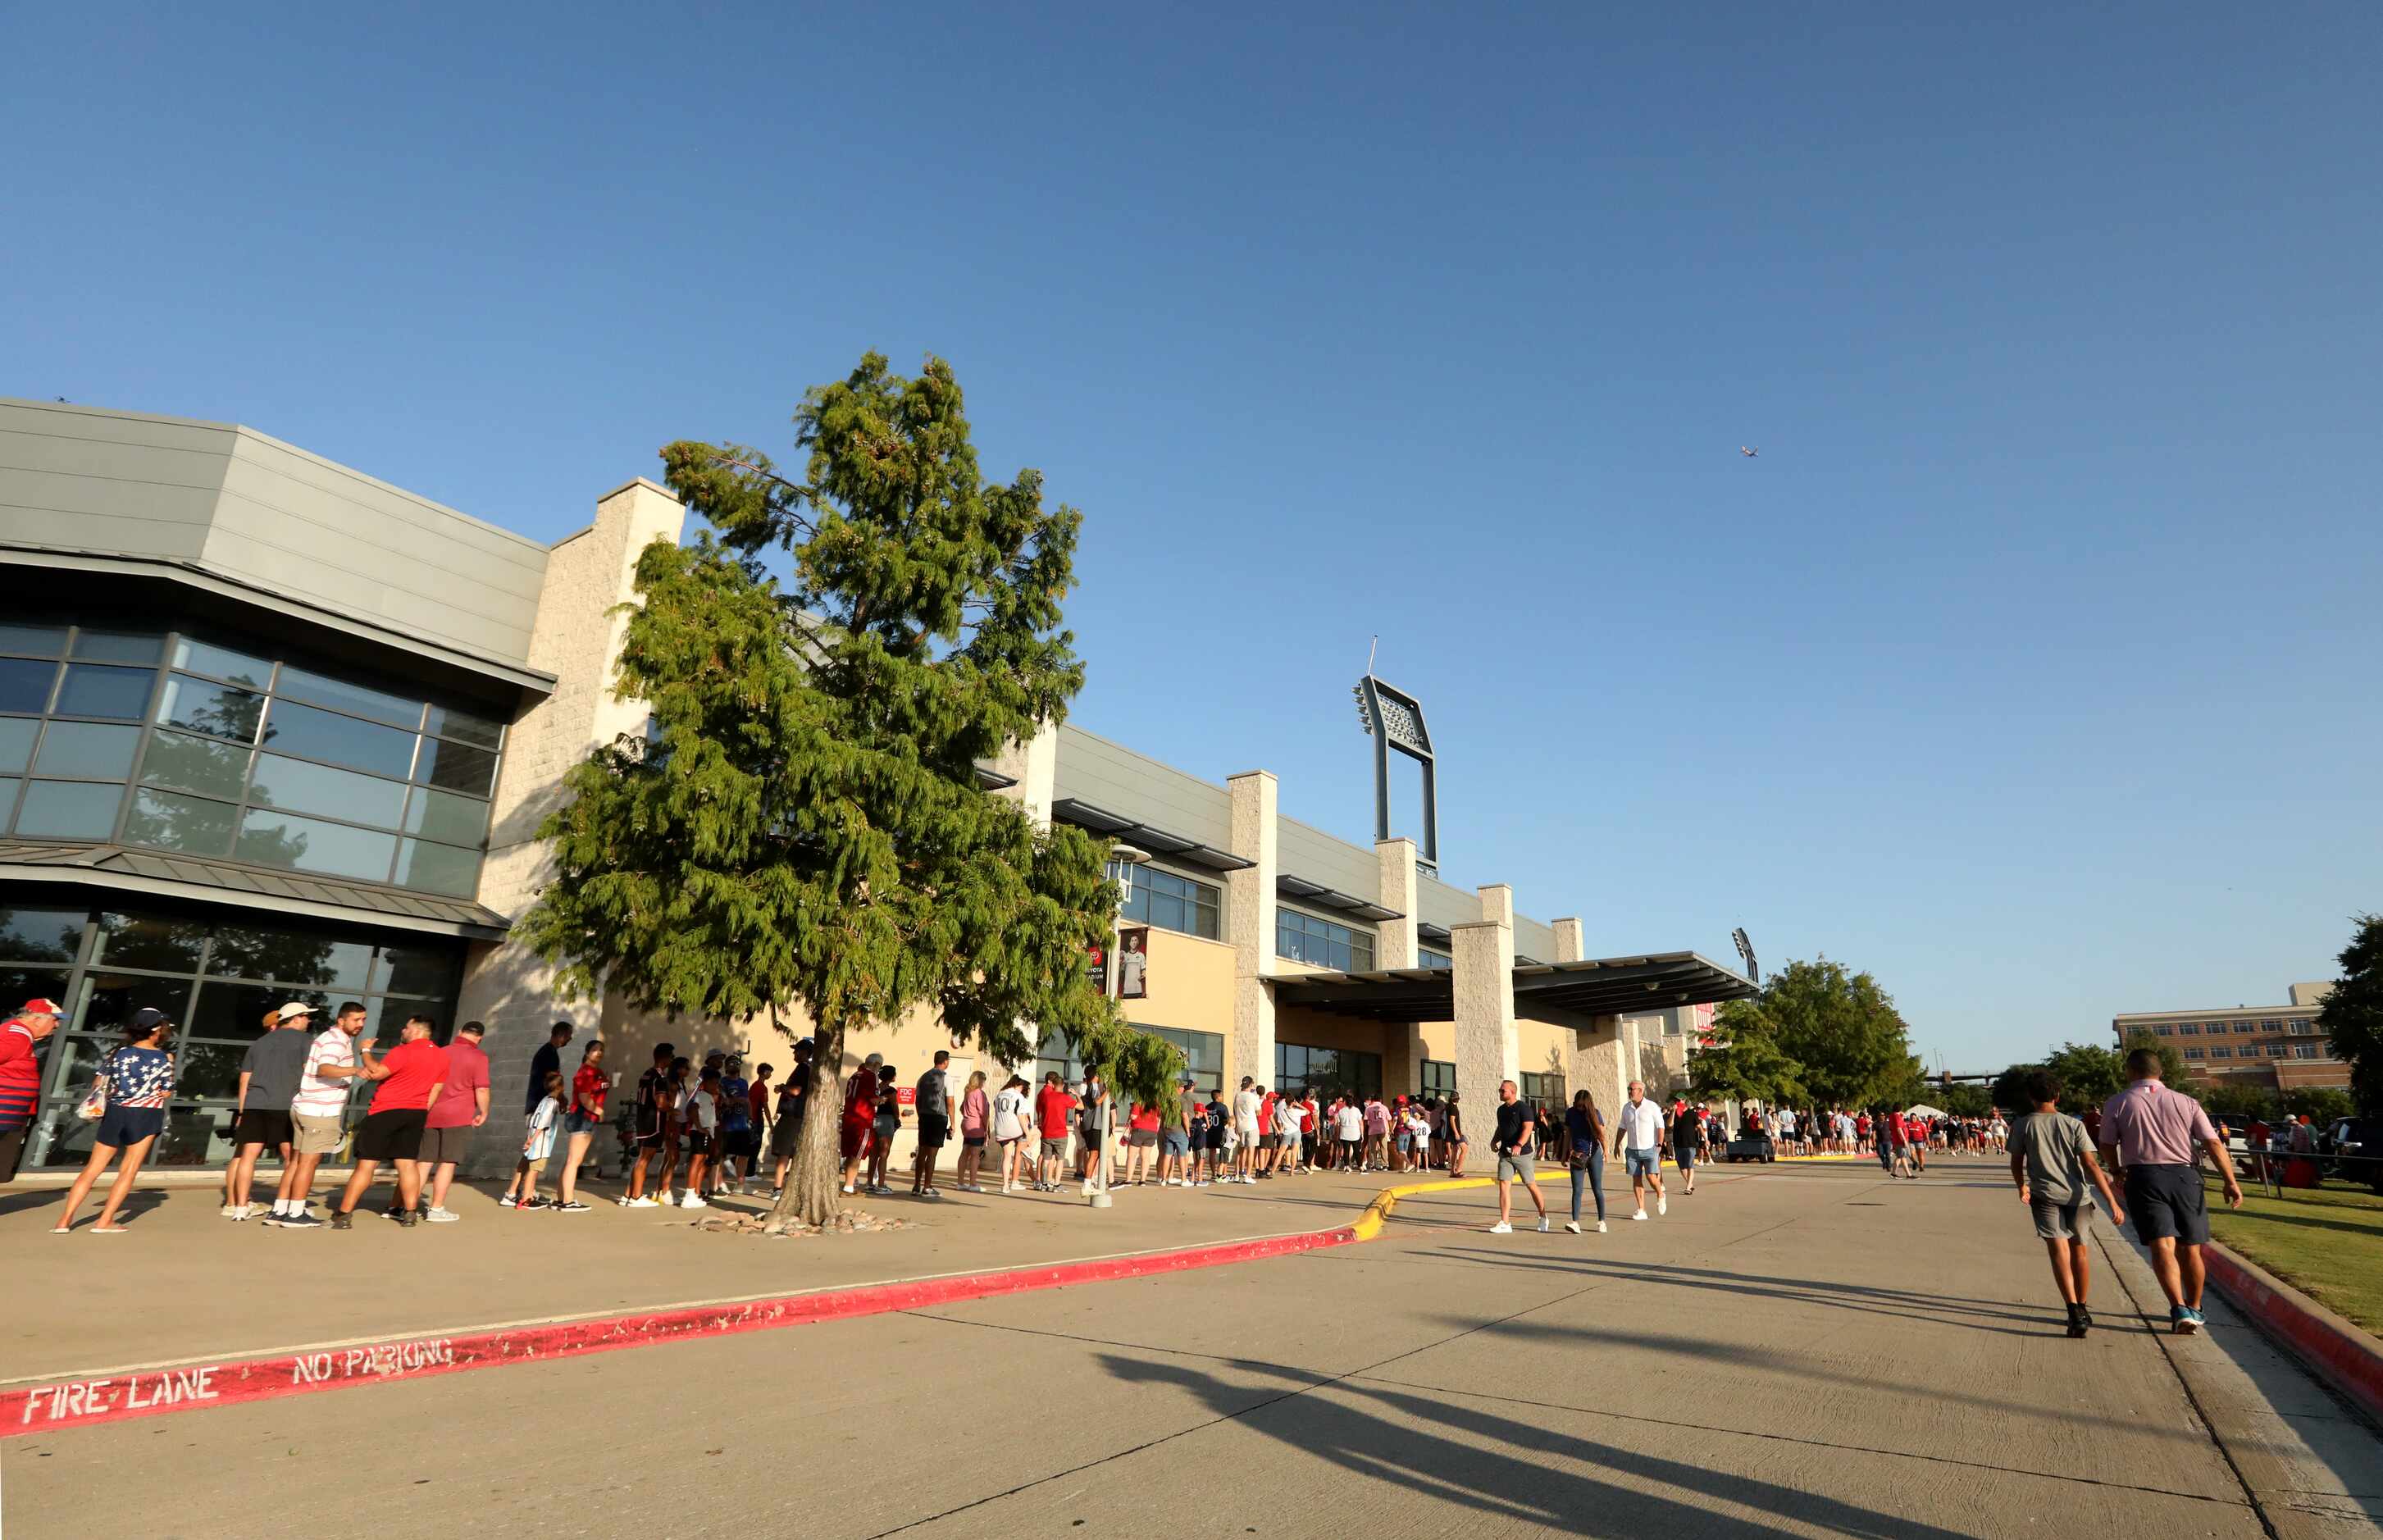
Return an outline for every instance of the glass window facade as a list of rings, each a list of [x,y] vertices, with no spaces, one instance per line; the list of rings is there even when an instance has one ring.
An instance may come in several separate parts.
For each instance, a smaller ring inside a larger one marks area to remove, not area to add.
[[[1423,1060],[1421,1075],[1421,1091],[1427,1098],[1442,1098],[1456,1093],[1456,1067],[1453,1062]]]
[[[1523,1098],[1552,1113],[1559,1114],[1567,1106],[1568,1095],[1565,1077],[1560,1074],[1534,1074],[1525,1072],[1520,1076],[1520,1092]]]
[[[1278,954],[1281,957],[1342,972],[1369,971],[1375,967],[1375,938],[1371,930],[1358,929],[1285,906],[1278,908]]]
[[[0,625],[0,817],[18,836],[123,844],[463,897],[475,893],[505,729],[501,716],[288,660],[267,641],[94,626]]]
[[[1381,1054],[1359,1051],[1325,1049],[1278,1042],[1275,1090],[1315,1091],[1320,1097],[1354,1093],[1364,1097],[1381,1094]]]
[[[2203,1058],[2204,1050],[2197,1046],[2182,1050],[2183,1057],[2189,1061],[2197,1061]],[[2229,1050],[2219,1049],[2215,1051],[2216,1056],[2224,1057],[2229,1055]]]
[[[1135,1029],[1167,1041],[1183,1051],[1198,1089],[1212,1093],[1221,1089],[1225,1042],[1221,1034],[1135,1024]],[[1039,1042],[1033,1067],[1027,1073],[1031,1087],[1039,1090],[1045,1073],[1056,1071],[1070,1085],[1083,1078],[1083,1066],[1063,1036],[1056,1032],[1046,1032]]]
[[[363,1004],[375,1023],[419,1014],[435,1019],[442,1036],[451,1031],[463,942],[245,921],[222,915],[24,906],[0,909],[0,1002],[48,995],[68,1006],[59,1029],[42,1045],[43,1099],[26,1156],[31,1164],[80,1165],[89,1157],[94,1126],[72,1115],[105,1055],[123,1041],[122,1025],[142,1006],[163,1009],[179,1023],[167,1044],[177,1056],[178,1078],[165,1131],[150,1159],[153,1165],[225,1164],[241,1058],[269,1011],[294,998],[328,1009],[351,1000]],[[370,1092],[360,1089],[351,1106],[352,1120],[361,1116]]]
[[[1416,966],[1420,967],[1441,968],[1452,968],[1452,955],[1428,947],[1418,947]]]
[[[1141,923],[1216,941],[1219,936],[1219,911],[1221,893],[1219,888],[1140,863],[1130,867],[1131,892],[1121,906],[1121,918],[1130,923]],[[1113,879],[1120,874],[1120,868],[1114,862],[1109,869]]]

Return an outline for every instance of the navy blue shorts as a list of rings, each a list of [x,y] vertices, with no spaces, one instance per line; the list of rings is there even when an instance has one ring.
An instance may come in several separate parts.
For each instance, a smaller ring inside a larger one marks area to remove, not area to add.
[[[2209,1230],[2204,1191],[2198,1169],[2191,1164],[2141,1164],[2125,1167],[2125,1202],[2139,1239],[2147,1245],[2159,1238],[2173,1238],[2182,1245],[2197,1246],[2208,1243]]]
[[[98,1122],[95,1137],[96,1144],[123,1148],[157,1137],[165,1126],[166,1109],[158,1107],[139,1107],[109,1105]]]

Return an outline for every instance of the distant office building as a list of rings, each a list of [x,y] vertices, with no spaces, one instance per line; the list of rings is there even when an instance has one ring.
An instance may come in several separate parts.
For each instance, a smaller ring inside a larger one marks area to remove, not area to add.
[[[2291,1004],[2122,1014],[2113,1018],[2113,1033],[2121,1044],[2141,1031],[2177,1046],[2192,1078],[2204,1083],[2249,1084],[2286,1090],[2312,1087],[2348,1088],[2349,1066],[2333,1056],[2329,1041],[2315,1022],[2319,1007],[2333,987],[2329,981],[2292,984]]]

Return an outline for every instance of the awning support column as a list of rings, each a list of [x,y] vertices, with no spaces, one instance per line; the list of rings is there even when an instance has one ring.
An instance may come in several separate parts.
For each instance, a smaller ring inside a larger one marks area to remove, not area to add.
[[[1519,1049],[1513,992],[1514,955],[1511,888],[1500,883],[1480,889],[1485,919],[1452,927],[1453,995],[1457,1084],[1466,1130],[1478,1159],[1488,1160],[1500,1080],[1519,1078]]]

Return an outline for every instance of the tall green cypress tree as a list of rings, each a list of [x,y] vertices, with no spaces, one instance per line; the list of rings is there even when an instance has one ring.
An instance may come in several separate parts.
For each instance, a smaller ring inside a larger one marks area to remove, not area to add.
[[[1087,949],[1106,942],[1116,904],[1102,843],[1067,825],[1037,830],[1019,804],[982,791],[976,763],[1061,720],[1084,674],[1060,620],[1081,518],[1073,508],[1044,509],[1037,472],[992,487],[982,478],[951,368],[932,357],[918,379],[899,377],[871,352],[846,379],[809,391],[793,419],[809,462],[799,481],[746,446],[679,441],[661,451],[670,486],[716,530],[690,548],[656,542],[640,556],[616,688],[650,703],[656,731],[599,750],[569,774],[570,800],[545,822],[558,872],[516,929],[557,967],[567,993],[615,990],[639,1008],[719,1018],[807,1011],[816,1042],[802,1148],[772,1223],[828,1221],[838,1209],[839,1071],[848,1033],[931,1004],[953,1035],[1011,1063],[1031,1054],[1028,1028],[1061,1030],[1088,1064],[1148,1078],[1147,1049],[1087,977]],[[792,559],[784,583],[766,574],[760,556],[774,548]]]

